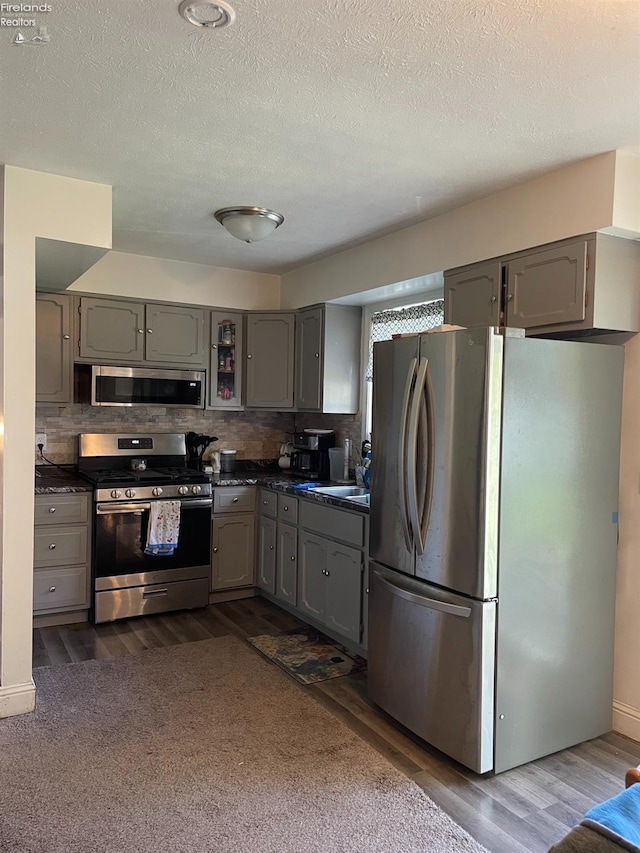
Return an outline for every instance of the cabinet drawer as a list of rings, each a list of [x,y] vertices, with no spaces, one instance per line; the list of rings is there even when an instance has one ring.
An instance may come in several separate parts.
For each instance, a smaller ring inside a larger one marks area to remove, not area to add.
[[[360,548],[365,544],[364,538],[365,532],[364,516],[339,509],[303,500],[300,509],[300,526],[304,528],[328,537],[346,542]]]
[[[35,499],[35,517],[34,522],[36,526],[43,525],[86,523],[88,518],[88,511],[89,499],[87,494],[55,494],[50,496],[46,495],[38,495]]]
[[[256,494],[256,490],[254,486],[242,486],[238,487],[222,487],[214,488],[214,498],[213,509],[214,513],[234,512],[234,513],[246,511],[251,512],[255,511]]]
[[[278,502],[278,519],[293,524],[297,524],[298,520],[298,499],[287,495],[280,494],[277,496]]]
[[[33,605],[34,611],[55,610],[66,608],[83,608],[89,606],[87,581],[88,568],[85,566],[39,571],[34,572],[34,598]]]
[[[87,563],[87,552],[88,532],[86,526],[69,526],[56,528],[48,527],[36,528],[34,540],[34,564],[35,568],[51,566],[63,566],[83,564]]]
[[[273,518],[277,517],[278,503],[278,495],[275,493],[266,489],[261,489],[259,495],[259,508],[260,514],[269,516]]]

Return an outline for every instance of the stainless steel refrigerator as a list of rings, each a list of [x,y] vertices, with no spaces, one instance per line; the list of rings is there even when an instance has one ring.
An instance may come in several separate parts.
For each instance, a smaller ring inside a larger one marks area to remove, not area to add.
[[[373,448],[370,530],[369,660],[368,689],[373,701],[421,738],[478,773],[499,772],[605,733],[611,728],[618,486],[623,362],[622,347],[527,338],[515,330],[502,335],[495,328],[432,333],[374,345]]]

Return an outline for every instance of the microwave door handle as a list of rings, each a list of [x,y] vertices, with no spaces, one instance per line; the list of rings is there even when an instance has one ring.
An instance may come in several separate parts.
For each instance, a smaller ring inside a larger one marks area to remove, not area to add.
[[[417,360],[414,356],[409,364],[403,396],[397,460],[398,460],[398,487],[400,503],[400,514],[405,542],[408,552],[414,551],[407,506],[407,448],[408,444],[407,435],[407,426],[410,406],[411,390],[415,376],[417,364]]]
[[[407,484],[409,515],[414,538],[417,550],[420,555],[424,554],[425,544],[422,540],[418,503],[418,486],[417,481],[419,421],[424,398],[424,390],[429,361],[423,356],[419,365],[409,419],[407,447]]]

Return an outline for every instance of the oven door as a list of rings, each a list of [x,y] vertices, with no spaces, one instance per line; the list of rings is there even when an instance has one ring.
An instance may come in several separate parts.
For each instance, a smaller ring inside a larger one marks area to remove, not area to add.
[[[96,507],[94,549],[94,577],[96,591],[197,578],[209,577],[211,568],[211,498],[182,500],[178,546],[172,555],[147,555],[144,551],[146,545],[150,513],[150,503],[98,503]]]

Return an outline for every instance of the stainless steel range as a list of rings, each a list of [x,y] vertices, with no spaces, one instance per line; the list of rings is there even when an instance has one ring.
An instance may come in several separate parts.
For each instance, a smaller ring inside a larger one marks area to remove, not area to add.
[[[96,623],[146,614],[186,608],[202,607],[208,604],[211,567],[211,484],[203,473],[185,466],[186,446],[184,434],[80,434],[78,471],[94,485],[94,540],[93,573],[94,591],[93,614]],[[158,501],[178,501],[179,521],[177,544],[171,553],[148,553],[148,538],[150,519]]]

